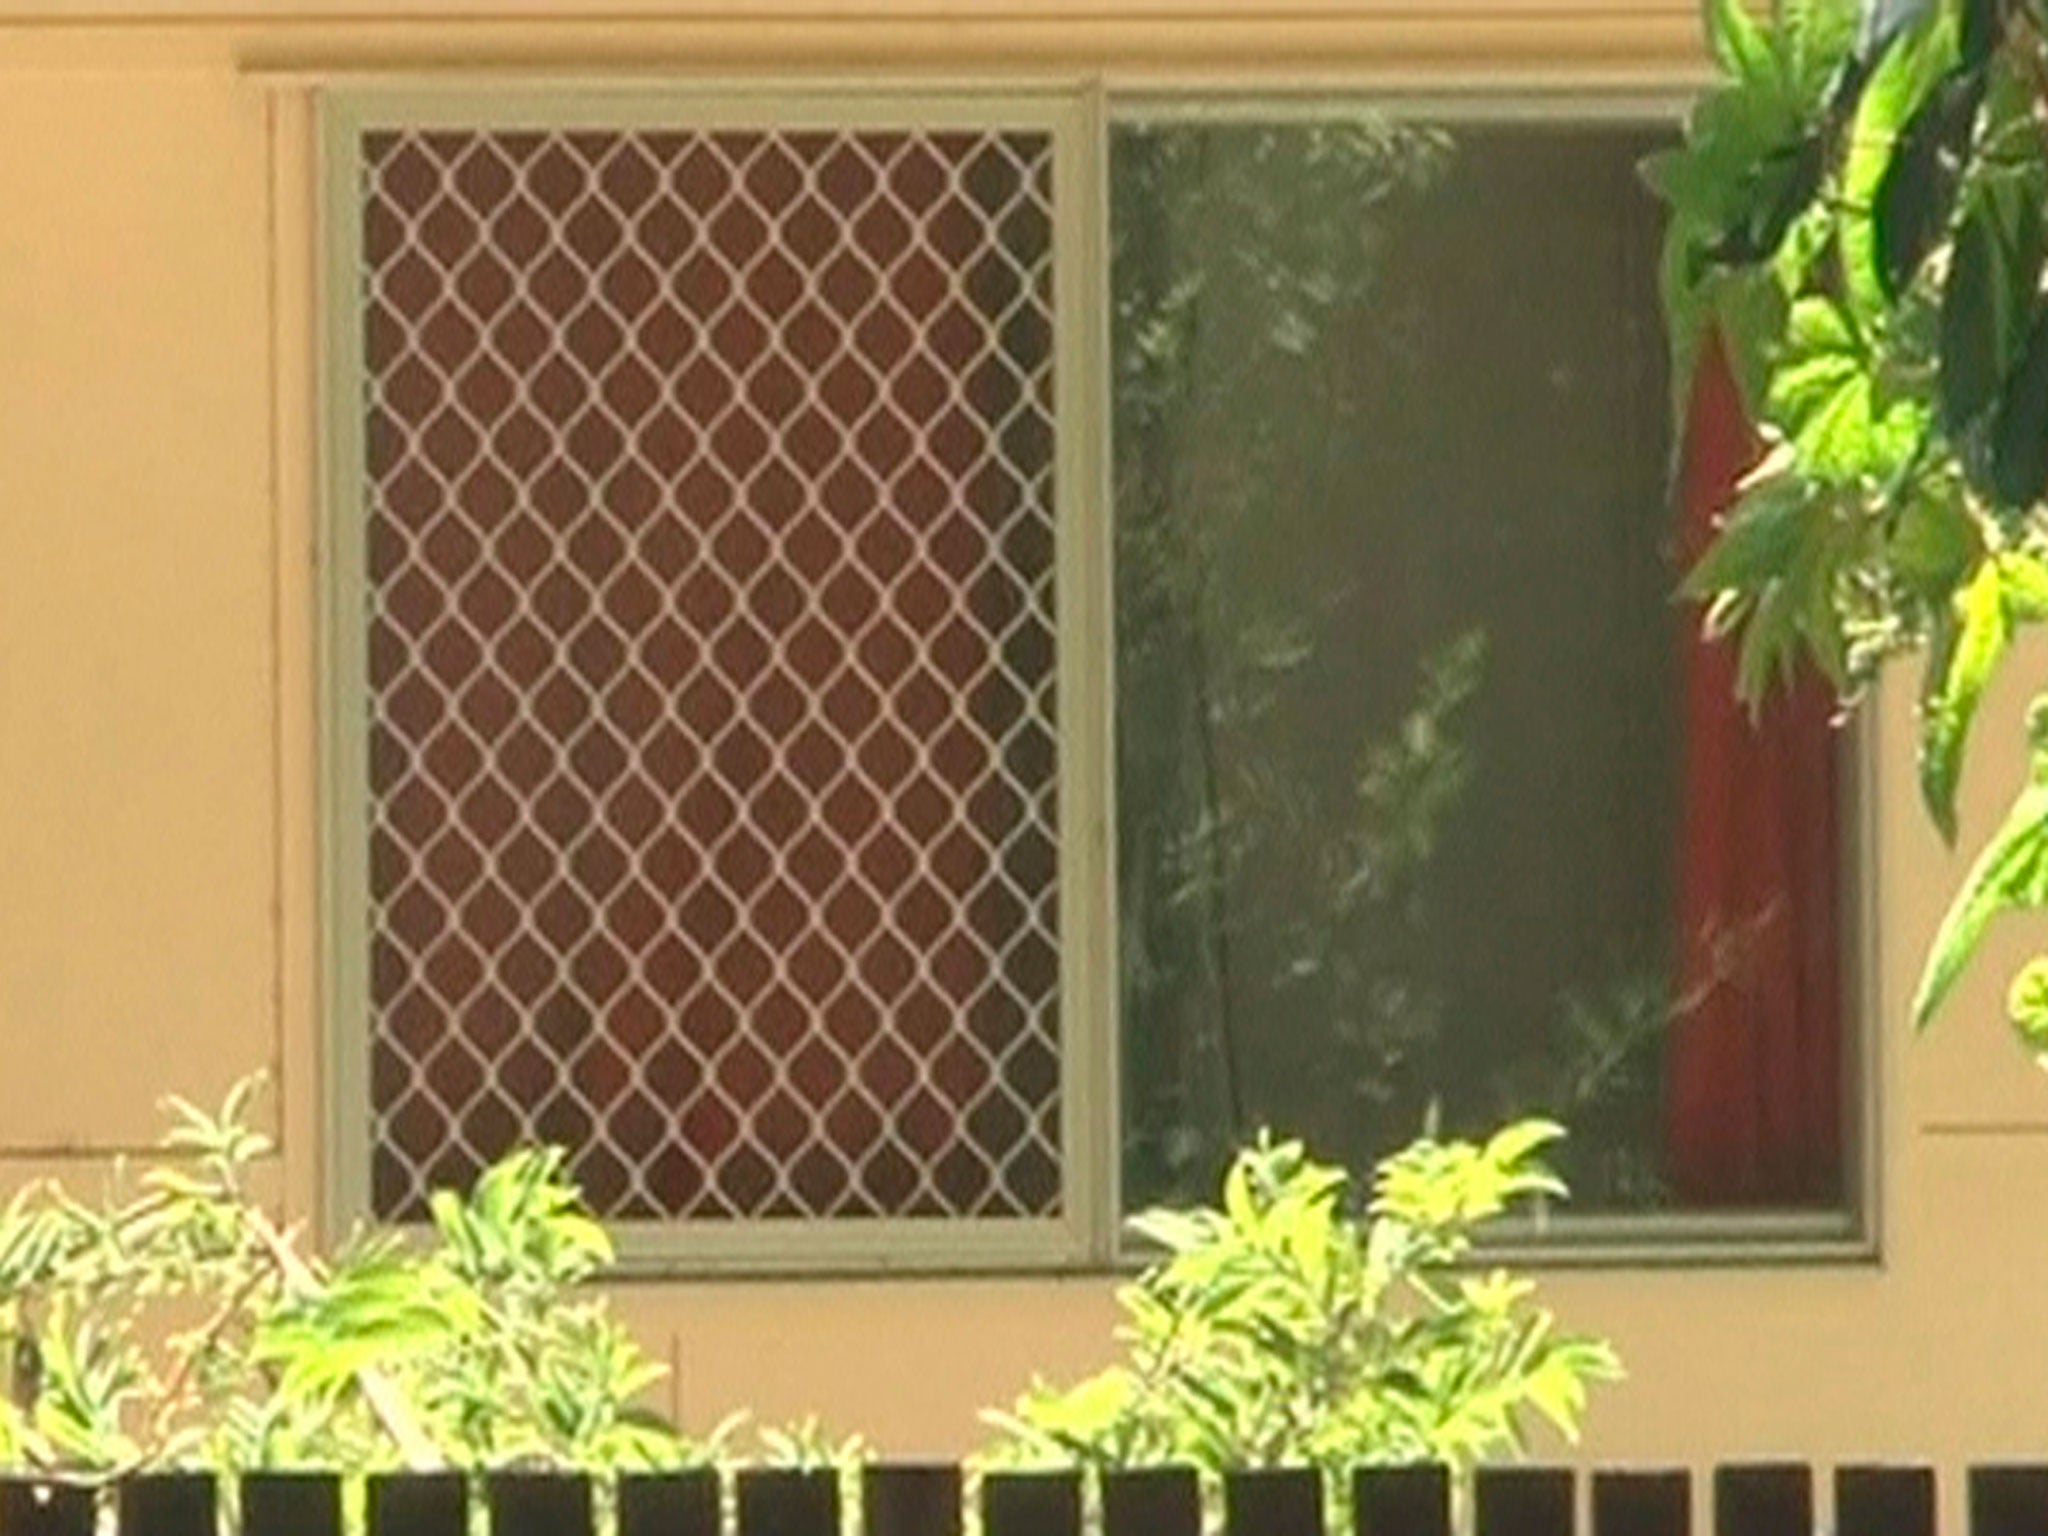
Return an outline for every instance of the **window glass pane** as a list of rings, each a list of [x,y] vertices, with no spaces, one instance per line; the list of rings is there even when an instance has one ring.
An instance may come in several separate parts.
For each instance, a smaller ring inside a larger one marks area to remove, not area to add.
[[[374,132],[362,140],[367,472],[374,1212],[417,1218],[430,1186],[467,1183],[483,1161],[531,1139],[563,1144],[597,1209],[620,1217],[1047,1216],[1060,1208],[1054,705],[1051,137],[1032,132]]]
[[[1659,215],[1634,168],[1667,132],[1609,125],[1385,123],[1164,123],[1121,126],[1112,137],[1119,862],[1126,1205],[1206,1193],[1228,1148],[1266,1124],[1360,1168],[1433,1123],[1468,1134],[1529,1111],[1555,1115],[1574,1132],[1561,1157],[1580,1208],[1829,1207],[1841,1202],[1842,1004],[1836,754],[1823,700],[1808,689],[1752,729],[1672,591],[1696,532],[1669,493],[1671,390],[1656,297]]]

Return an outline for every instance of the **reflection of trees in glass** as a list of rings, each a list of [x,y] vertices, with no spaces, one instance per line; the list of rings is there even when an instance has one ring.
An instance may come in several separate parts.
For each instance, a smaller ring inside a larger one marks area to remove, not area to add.
[[[1572,1174],[1600,1203],[1652,1202],[1664,965],[1623,936],[1608,953],[1569,956],[1576,986],[1548,993],[1542,1019],[1459,1018],[1458,967],[1485,967],[1517,937],[1458,931],[1457,897],[1487,873],[1472,844],[1502,824],[1473,782],[1518,750],[1528,693],[1500,696],[1499,598],[1476,579],[1454,593],[1424,577],[1494,528],[1444,535],[1429,523],[1460,512],[1436,464],[1405,450],[1440,376],[1474,372],[1467,356],[1448,360],[1413,280],[1387,279],[1405,223],[1458,163],[1447,134],[1415,126],[1366,121],[1315,126],[1173,125],[1118,130],[1113,175],[1121,925],[1127,1200],[1185,1198],[1210,1187],[1230,1148],[1263,1123],[1303,1136],[1322,1154],[1362,1169],[1442,1108],[1453,1126],[1549,1108],[1573,1125]],[[1432,423],[1437,439],[1471,429],[1470,453],[1489,451],[1482,423]],[[1463,836],[1456,881],[1442,876],[1448,841]],[[1648,624],[1662,637],[1661,591],[1649,585]],[[1537,621],[1507,613],[1511,638]]]
[[[1360,405],[1334,352],[1373,289],[1375,230],[1369,219],[1330,219],[1330,207],[1367,209],[1432,177],[1448,146],[1435,134],[1378,125],[1215,133],[1178,128],[1120,134],[1114,190],[1118,517],[1121,833],[1131,1184],[1148,1196],[1205,1189],[1245,1127],[1273,1117],[1339,1156],[1363,1152],[1343,1122],[1306,1126],[1274,1092],[1293,1069],[1343,1076],[1347,1098],[1384,1103],[1433,1029],[1430,1002],[1401,968],[1402,930],[1413,925],[1414,868],[1462,776],[1449,718],[1476,682],[1481,646],[1472,639],[1441,658],[1410,724],[1372,758],[1364,740],[1302,753],[1303,725],[1346,676],[1331,627],[1357,595],[1344,580],[1316,579],[1316,542],[1356,536],[1329,486],[1341,469],[1332,459]]]
[[[1590,1191],[1605,1205],[1649,1209],[1665,1202],[1659,1155],[1662,1139],[1661,1041],[1675,1014],[1667,977],[1645,971],[1619,974],[1563,994],[1554,1017],[1545,1020],[1548,1048],[1516,1056],[1496,1066],[1491,1086],[1499,1103],[1567,1125],[1572,1134],[1554,1161],[1569,1168],[1575,1197]]]

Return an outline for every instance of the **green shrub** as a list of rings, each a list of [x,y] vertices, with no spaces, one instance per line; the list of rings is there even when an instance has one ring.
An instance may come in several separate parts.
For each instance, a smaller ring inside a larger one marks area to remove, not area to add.
[[[0,1214],[0,1356],[13,1364],[0,1406],[0,1467],[105,1475],[180,1464],[225,1470],[316,1464],[358,1473],[393,1467],[571,1467],[596,1471],[703,1463],[730,1450],[736,1420],[692,1440],[640,1404],[663,1374],[587,1286],[612,1261],[612,1246],[549,1148],[518,1151],[486,1170],[468,1197],[436,1193],[427,1237],[359,1236],[328,1261],[310,1255],[249,1190],[249,1171],[271,1148],[246,1122],[247,1085],[215,1116],[180,1103],[164,1160],[87,1204],[50,1183],[24,1188]],[[1618,1373],[1606,1345],[1558,1332],[1521,1279],[1461,1272],[1477,1224],[1532,1196],[1564,1193],[1536,1156],[1557,1129],[1528,1121],[1479,1146],[1421,1141],[1380,1166],[1367,1223],[1344,1214],[1345,1174],[1309,1161],[1299,1144],[1263,1141],[1236,1160],[1219,1211],[1152,1211],[1133,1224],[1165,1254],[1122,1292],[1130,1360],[1064,1393],[1039,1385],[1001,1416],[996,1461],[1072,1461],[1101,1466],[1176,1461],[1207,1467],[1439,1459],[1458,1466],[1520,1446],[1528,1409],[1573,1433],[1590,1383]],[[867,1450],[806,1422],[759,1436],[764,1460],[854,1472]]]
[[[1590,1384],[1619,1376],[1618,1361],[1604,1342],[1561,1332],[1533,1298],[1533,1283],[1502,1272],[1466,1271],[1476,1226],[1533,1197],[1561,1197],[1565,1191],[1537,1156],[1561,1131],[1541,1121],[1512,1124],[1482,1146],[1421,1140],[1380,1164],[1364,1220],[1346,1213],[1347,1174],[1312,1161],[1299,1143],[1265,1139],[1239,1156],[1225,1180],[1221,1209],[1150,1211],[1131,1226],[1163,1253],[1120,1292],[1126,1360],[1068,1389],[1037,1385],[1009,1411],[988,1415],[999,1435],[990,1457],[1000,1463],[1067,1462],[1100,1468],[1179,1462],[1210,1470],[1291,1464],[1341,1471],[1357,1464],[1440,1461],[1458,1468],[1521,1449],[1530,1410],[1575,1436]]]
[[[173,1464],[223,1468],[317,1464],[362,1471],[388,1467],[554,1465],[599,1468],[675,1464],[707,1458],[725,1439],[687,1440],[639,1403],[664,1372],[583,1285],[612,1260],[611,1242],[563,1175],[563,1155],[551,1149],[519,1151],[485,1171],[467,1200],[446,1192],[433,1196],[431,1241],[361,1236],[323,1263],[273,1220],[248,1187],[249,1171],[271,1148],[245,1121],[250,1088],[244,1084],[216,1117],[180,1103],[162,1164],[117,1182],[93,1205],[47,1183],[22,1190],[0,1214],[0,1347],[12,1361],[10,1391],[0,1399],[0,1464],[105,1474]]]

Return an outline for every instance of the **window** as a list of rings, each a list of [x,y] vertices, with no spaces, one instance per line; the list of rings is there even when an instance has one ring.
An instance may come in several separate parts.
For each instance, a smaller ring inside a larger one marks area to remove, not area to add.
[[[1106,117],[1080,96],[535,94],[507,100],[354,95],[330,104],[330,801],[332,1176],[340,1209],[398,1222],[520,1140],[558,1141],[630,1256],[675,1262],[999,1265],[1096,1263],[1113,1253],[1116,1207],[1200,1193],[1235,1140],[1268,1122],[1361,1164],[1434,1122],[1459,1131],[1541,1109],[1574,1126],[1569,1172],[1593,1212],[1765,1211],[1811,1234],[1846,1231],[1856,1206],[1843,755],[1812,700],[1750,731],[1668,597],[1688,525],[1668,512],[1669,394],[1655,305],[1656,216],[1632,166],[1667,130],[1635,123],[1122,107]]]

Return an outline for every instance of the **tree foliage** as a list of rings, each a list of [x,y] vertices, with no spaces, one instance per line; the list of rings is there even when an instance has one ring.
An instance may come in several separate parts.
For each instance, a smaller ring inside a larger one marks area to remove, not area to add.
[[[1708,0],[1705,21],[1721,80],[1694,108],[1684,145],[1645,168],[1672,211],[1663,290],[1681,380],[1711,327],[1719,333],[1769,447],[1686,586],[1707,608],[1709,630],[1739,645],[1739,686],[1753,705],[1802,661],[1815,664],[1853,698],[1887,659],[1909,651],[1924,657],[1918,779],[1929,816],[1952,842],[1960,770],[1982,697],[2019,633],[2048,619],[2048,299],[2043,287],[2044,209],[2048,204],[2048,17],[2040,0],[1779,0],[1762,16],[1738,0]],[[2030,780],[1974,868],[1939,934],[1914,1006],[1917,1023],[1930,1020],[1997,914],[2048,902],[2048,740],[2034,728]],[[2014,988],[2014,1024],[2035,1041],[2034,987]]]

